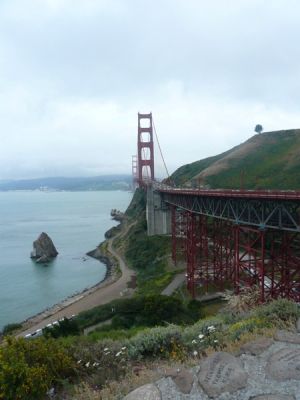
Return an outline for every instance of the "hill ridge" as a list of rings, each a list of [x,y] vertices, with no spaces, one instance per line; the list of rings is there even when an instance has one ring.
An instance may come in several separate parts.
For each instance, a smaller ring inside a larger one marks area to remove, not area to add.
[[[300,129],[290,129],[288,130],[282,130],[266,132],[252,136],[244,142],[218,155],[210,157],[182,166],[173,173],[172,178],[176,185],[192,185],[215,188],[231,188],[236,189],[242,187],[246,189],[300,189]]]

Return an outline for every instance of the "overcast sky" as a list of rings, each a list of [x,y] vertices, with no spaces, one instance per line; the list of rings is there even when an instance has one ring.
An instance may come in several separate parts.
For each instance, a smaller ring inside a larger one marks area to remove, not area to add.
[[[113,173],[131,173],[131,155],[136,153],[137,130],[137,112],[152,112],[162,148],[170,173],[180,165],[223,152],[253,136],[255,124],[261,123],[266,131],[300,127],[300,23],[300,2],[296,0],[61,0],[0,0],[0,179],[51,176],[83,176]]]

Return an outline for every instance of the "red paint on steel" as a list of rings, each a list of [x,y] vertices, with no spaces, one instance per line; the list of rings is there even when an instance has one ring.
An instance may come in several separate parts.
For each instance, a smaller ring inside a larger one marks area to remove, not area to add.
[[[186,189],[180,188],[176,189],[172,188],[165,188],[156,188],[159,192],[177,195],[195,196],[204,197],[212,197],[235,198],[250,198],[277,200],[275,199],[286,200],[300,200],[300,191],[289,191],[267,190],[230,190],[232,189],[224,190],[219,189],[205,190]]]
[[[138,149],[138,156],[137,154],[138,162],[138,180],[139,184],[143,186],[148,180],[154,181],[154,155],[153,136],[152,113],[144,114],[138,113],[138,141],[137,145]],[[148,121],[143,127],[142,125],[142,121]]]

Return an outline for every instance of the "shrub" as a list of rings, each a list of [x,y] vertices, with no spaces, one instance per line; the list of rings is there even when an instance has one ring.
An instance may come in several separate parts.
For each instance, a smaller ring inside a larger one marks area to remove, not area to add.
[[[128,356],[133,359],[141,359],[145,357],[160,357],[167,358],[175,352],[179,351],[182,345],[182,337],[181,333],[182,331],[180,327],[174,325],[170,325],[167,327],[158,327],[146,330],[137,334],[136,336],[129,340],[127,345],[128,349]]]
[[[197,338],[199,334],[202,334],[206,332],[209,326],[214,326],[216,331],[218,332],[222,332],[224,330],[222,318],[217,316],[217,317],[200,320],[193,325],[186,327],[183,332],[183,340],[185,344],[188,348],[191,348],[190,343]]]
[[[76,370],[76,365],[73,359],[62,345],[53,340],[37,339],[33,340],[17,339],[9,337],[6,342],[0,349],[0,400],[36,400],[44,398],[47,390],[53,385],[58,384],[62,379],[73,376]]]
[[[224,348],[224,327],[221,319],[217,317],[211,318],[200,321],[195,324],[184,329],[182,336],[183,336],[183,342],[187,352],[188,352],[195,357],[198,357],[205,353],[205,350],[209,347],[215,348],[215,350]]]
[[[80,374],[83,375],[86,381],[93,386],[101,387],[111,380],[118,380],[125,374],[129,365],[127,351],[127,347],[119,342],[115,342],[111,340],[104,340],[100,342],[92,342],[82,338],[73,344],[72,348],[76,362],[80,370]]]
[[[4,326],[2,333],[5,336],[12,333],[14,331],[22,327],[22,324],[18,323],[12,323],[10,324],[6,324],[8,325]]]
[[[52,325],[51,327],[47,327],[43,329],[43,334],[47,337],[51,337],[55,338],[68,336],[71,335],[79,335],[80,331],[78,323],[75,319],[71,319],[65,318],[64,319],[60,321],[57,325]]]
[[[255,317],[251,317],[238,322],[237,322],[231,325],[228,329],[228,339],[231,340],[235,341],[239,340],[244,333],[251,333],[258,330],[266,328],[271,327],[271,324],[263,318]]]
[[[264,319],[270,323],[274,326],[278,326],[279,327],[288,325],[286,323],[294,324],[299,317],[300,316],[300,312],[299,308],[296,303],[293,302],[286,299],[281,299],[270,302],[270,303],[259,307],[254,311],[254,315]]]

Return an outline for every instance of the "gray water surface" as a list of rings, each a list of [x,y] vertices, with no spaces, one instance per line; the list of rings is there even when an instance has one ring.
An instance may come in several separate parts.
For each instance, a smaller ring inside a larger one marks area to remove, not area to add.
[[[110,219],[110,209],[115,208],[125,211],[133,194],[121,191],[85,192],[35,192],[0,192],[0,328],[9,323],[21,321],[59,302],[63,299],[86,288],[94,285],[104,278],[106,269],[104,265],[95,259],[85,256],[86,252],[95,248],[104,238],[104,232],[117,223]],[[56,259],[47,266],[39,265],[30,259],[30,253],[32,249],[32,243],[43,230],[51,237],[59,253]]]

